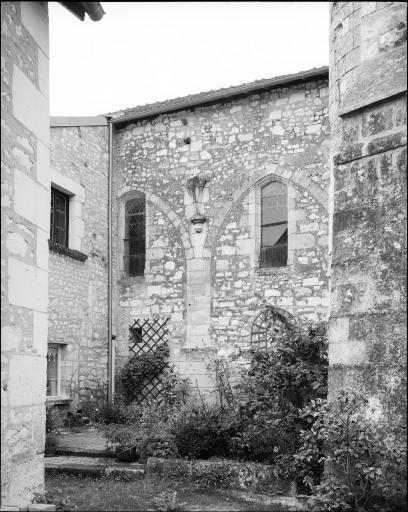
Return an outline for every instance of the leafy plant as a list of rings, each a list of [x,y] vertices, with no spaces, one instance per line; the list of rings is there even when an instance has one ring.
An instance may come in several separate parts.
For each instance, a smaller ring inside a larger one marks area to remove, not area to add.
[[[231,480],[232,472],[228,464],[220,464],[222,465],[213,466],[210,468],[200,467],[198,471],[196,468],[193,474],[193,478],[194,482],[202,487],[207,488],[228,487]]]
[[[52,403],[46,403],[46,423],[45,446],[47,448],[52,448],[56,446],[56,439],[58,430],[58,426],[60,419],[58,412]]]
[[[123,424],[110,424],[105,427],[105,434],[111,447],[116,447],[121,450],[135,448],[140,459],[144,459],[149,456],[168,457],[176,457],[180,455],[174,442],[174,437],[170,430],[170,419],[188,400],[190,393],[188,380],[177,377],[172,368],[166,371],[163,381],[163,391],[158,399],[147,400],[140,404],[136,402],[129,403],[123,410]]]
[[[147,378],[150,379],[159,375],[164,370],[169,354],[169,350],[167,344],[159,345],[154,352],[150,352],[145,354],[141,354],[128,360],[119,373],[119,377],[124,393],[126,399],[130,402],[140,393]]]
[[[335,511],[350,510],[358,512],[379,510],[384,511],[406,510],[403,505],[406,499],[406,447],[399,432],[387,436],[383,435],[390,430],[380,422],[376,424],[367,417],[367,400],[355,393],[340,392],[332,401],[317,399],[302,410],[302,417],[313,426],[301,433],[301,445],[299,451],[295,456],[296,464],[305,484],[309,486],[317,500],[314,511]],[[315,466],[327,467],[327,473],[320,482],[316,477]]]
[[[54,448],[56,445],[56,436],[57,436],[56,432],[52,430],[53,431],[50,431],[46,432],[45,441],[45,447],[48,448]]]
[[[242,374],[240,390],[241,402],[241,417],[242,427],[233,440],[232,452],[244,459],[263,461],[269,463],[282,462],[281,468],[286,477],[295,472],[292,464],[288,464],[299,446],[299,432],[309,426],[299,414],[299,410],[313,399],[327,396],[327,327],[325,323],[309,325],[305,328],[292,324],[289,329],[282,331],[268,350],[253,350],[250,368]]]
[[[228,412],[217,404],[208,404],[203,401],[200,403],[191,402],[174,412],[169,422],[169,429],[174,437],[174,442],[177,447],[180,456],[185,457],[206,459],[214,455],[226,456],[230,455],[230,440],[236,433],[239,423],[237,416],[233,413]]]

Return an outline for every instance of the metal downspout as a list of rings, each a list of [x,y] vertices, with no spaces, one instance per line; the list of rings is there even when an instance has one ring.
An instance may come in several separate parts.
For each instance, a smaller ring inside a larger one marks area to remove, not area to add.
[[[113,126],[111,121],[108,117],[109,129],[109,159],[108,182],[108,401],[112,403],[114,395],[114,355],[112,329],[112,183],[113,161]]]

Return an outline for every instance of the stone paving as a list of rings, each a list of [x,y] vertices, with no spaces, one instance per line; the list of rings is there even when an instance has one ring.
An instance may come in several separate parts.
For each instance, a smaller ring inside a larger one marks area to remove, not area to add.
[[[85,431],[77,433],[69,432],[61,432],[57,437],[56,448],[60,450],[65,450],[75,452],[106,452],[106,439],[102,433],[96,429],[90,429]]]
[[[45,471],[63,471],[67,473],[76,474],[82,473],[98,475],[107,475],[114,476],[119,475],[129,480],[144,478],[145,474],[145,465],[138,463],[124,463],[115,461],[113,452],[107,452],[106,447],[106,439],[102,433],[96,429],[88,429],[88,430],[76,433],[72,432],[61,432],[57,435],[56,448],[56,456],[47,456],[44,461]]]

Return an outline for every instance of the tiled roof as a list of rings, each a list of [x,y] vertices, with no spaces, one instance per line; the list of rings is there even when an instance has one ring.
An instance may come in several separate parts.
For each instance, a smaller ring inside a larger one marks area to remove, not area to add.
[[[243,94],[250,94],[258,91],[289,84],[289,83],[312,79],[321,76],[328,75],[329,66],[325,66],[318,68],[314,68],[309,70],[267,79],[256,80],[256,81],[226,88],[199,93],[164,101],[122,110],[115,112],[105,114],[106,117],[111,118],[112,122],[116,123],[145,118],[151,116],[196,106],[210,102],[229,98]]]

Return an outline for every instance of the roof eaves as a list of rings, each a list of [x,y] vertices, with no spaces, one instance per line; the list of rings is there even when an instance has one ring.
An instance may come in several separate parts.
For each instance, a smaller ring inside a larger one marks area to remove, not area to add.
[[[101,20],[105,13],[100,3],[98,2],[58,2],[62,5],[73,14],[83,22],[85,18],[85,12],[89,17],[92,21],[97,21]]]
[[[322,67],[287,75],[280,76],[269,79],[265,79],[213,91],[205,92],[169,100],[163,102],[159,102],[121,111],[106,114],[106,117],[114,124],[122,123],[133,120],[141,119],[161,114],[198,106],[199,105],[244,94],[251,94],[257,91],[264,90],[296,82],[328,75],[329,69],[327,65]],[[124,115],[119,115],[122,111]]]

